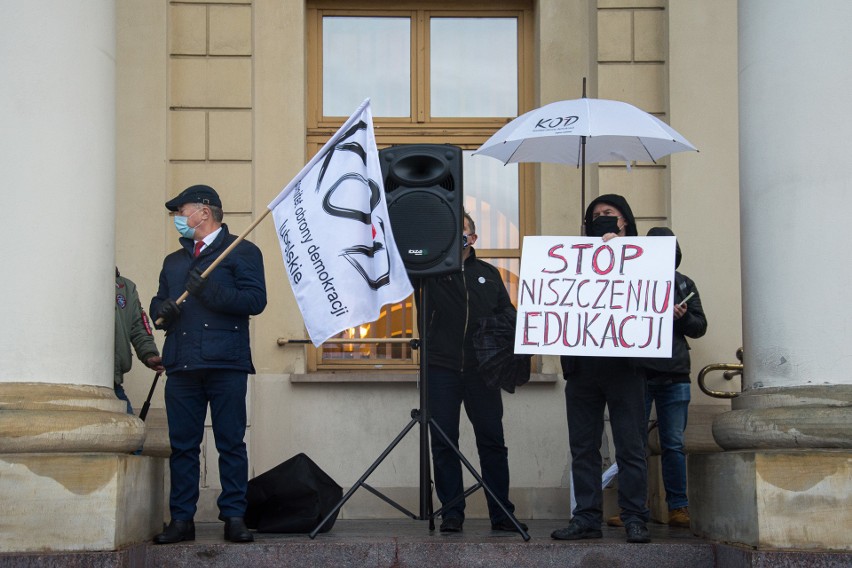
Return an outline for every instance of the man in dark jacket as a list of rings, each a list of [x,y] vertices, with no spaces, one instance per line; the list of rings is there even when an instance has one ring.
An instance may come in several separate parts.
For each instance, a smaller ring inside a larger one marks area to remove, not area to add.
[[[153,539],[158,545],[195,539],[193,519],[199,495],[200,451],[208,405],[218,454],[222,491],[217,502],[220,512],[219,518],[225,522],[224,538],[234,542],[250,542],[254,538],[244,523],[248,469],[245,441],[247,374],[255,372],[251,358],[249,338],[249,316],[261,313],[267,302],[261,251],[254,244],[242,240],[205,279],[201,273],[236,239],[222,222],[223,214],[220,198],[212,187],[196,184],[166,203],[166,207],[177,214],[174,219],[182,247],[165,258],[160,276],[158,293],[151,303],[151,313],[155,315],[155,325],[167,331],[162,357],[168,378],[164,390],[171,448],[170,463],[171,482],[170,499],[171,522],[165,531]],[[180,306],[175,301],[186,290],[191,294]]]
[[[647,372],[646,415],[650,416],[652,403],[656,408],[658,433],[660,438],[662,473],[669,515],[668,523],[672,526],[690,527],[687,492],[686,463],[684,451],[684,431],[686,426],[690,399],[690,363],[689,346],[685,337],[700,338],[706,333],[707,323],[696,285],[689,277],[675,271],[675,285],[672,354],[671,359],[644,359],[641,364]],[[648,231],[648,236],[675,236],[668,227],[654,227]],[[675,268],[679,266],[682,257],[680,245],[676,244]]]
[[[483,480],[509,512],[514,512],[514,505],[508,500],[509,484],[508,452],[505,445],[502,422],[503,408],[500,388],[488,388],[482,376],[478,373],[473,338],[478,319],[514,309],[499,272],[495,267],[476,258],[473,246],[477,239],[474,220],[465,212],[463,231],[462,271],[430,278],[425,284],[427,288],[426,334],[429,408],[433,419],[457,448],[459,437],[460,410],[463,403],[474,430]],[[460,459],[454,451],[433,428],[431,442],[437,496],[443,505],[462,495],[464,490]],[[443,511],[440,532],[460,532],[463,526],[465,503],[463,499]],[[493,530],[516,531],[516,527],[490,496],[485,494]]]
[[[604,425],[604,411],[608,407],[619,474],[618,500],[628,542],[651,542],[646,524],[649,519],[649,511],[646,504],[647,490],[645,391],[644,373],[630,357],[584,357],[562,356],[561,363],[566,384],[565,390],[573,484],[576,503],[569,526],[552,532],[552,538],[560,540],[602,538],[602,459],[600,448]],[[621,195],[610,194],[600,196],[590,203],[585,214],[586,234],[608,241],[619,236],[637,236],[636,221],[627,202]]]

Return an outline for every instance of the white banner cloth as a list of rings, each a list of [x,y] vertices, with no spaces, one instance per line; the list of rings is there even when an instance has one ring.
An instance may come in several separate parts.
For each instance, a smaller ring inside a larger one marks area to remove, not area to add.
[[[388,215],[377,148],[374,137],[371,109],[368,98],[317,154],[268,206],[272,212],[287,274],[312,342],[317,346],[340,331],[377,320],[383,305],[403,301],[413,290],[394,240]]]

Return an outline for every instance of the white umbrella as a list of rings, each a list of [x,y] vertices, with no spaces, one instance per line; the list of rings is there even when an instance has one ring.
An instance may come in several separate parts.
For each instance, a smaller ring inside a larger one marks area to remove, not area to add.
[[[500,160],[505,164],[520,162],[548,162],[572,164],[583,168],[581,182],[582,215],[585,213],[585,164],[612,161],[653,161],[672,153],[697,149],[675,130],[654,116],[624,102],[583,97],[579,99],[554,102],[526,113],[505,125],[473,154],[490,156]]]

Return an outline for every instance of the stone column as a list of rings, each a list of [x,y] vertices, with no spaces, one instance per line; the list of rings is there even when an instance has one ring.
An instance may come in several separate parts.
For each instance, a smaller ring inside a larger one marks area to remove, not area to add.
[[[690,497],[694,528],[708,537],[764,548],[852,549],[847,527],[852,526],[852,333],[848,287],[852,272],[847,247],[852,199],[848,153],[852,116],[848,109],[852,91],[852,71],[847,63],[852,41],[845,29],[852,20],[852,4],[844,0],[827,0],[818,4],[790,1],[752,0],[739,3],[739,117],[744,363],[743,393],[732,402],[732,411],[717,417],[712,432],[726,453],[700,456],[690,460]]]
[[[162,460],[129,455],[144,441],[144,423],[126,412],[113,391],[115,161],[115,8],[113,0],[81,2],[52,1],[14,2],[4,7],[0,25],[0,144],[3,204],[0,208],[0,241],[4,243],[0,304],[3,338],[0,344],[0,546],[0,551],[113,549],[147,537],[162,521]]]

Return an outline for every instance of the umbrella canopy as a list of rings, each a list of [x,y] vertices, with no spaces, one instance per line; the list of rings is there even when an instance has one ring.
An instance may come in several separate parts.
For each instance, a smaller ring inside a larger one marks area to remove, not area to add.
[[[583,209],[585,209],[585,164],[612,161],[655,161],[671,153],[698,150],[675,130],[657,118],[625,102],[584,97],[579,99],[554,102],[528,112],[506,124],[485,142],[474,154],[493,157],[505,163],[528,162],[548,162],[570,164],[583,167],[582,186]]]

